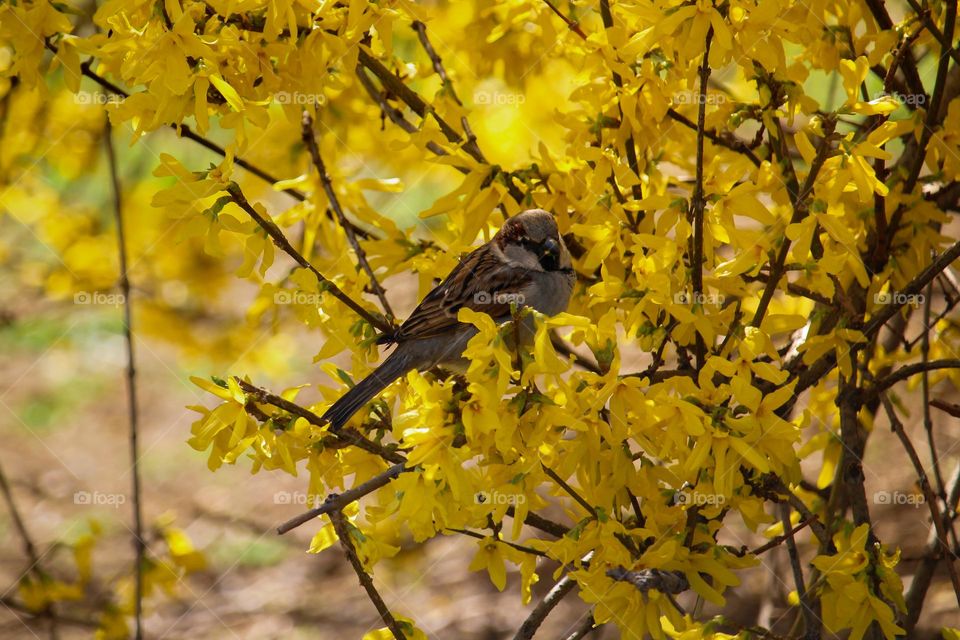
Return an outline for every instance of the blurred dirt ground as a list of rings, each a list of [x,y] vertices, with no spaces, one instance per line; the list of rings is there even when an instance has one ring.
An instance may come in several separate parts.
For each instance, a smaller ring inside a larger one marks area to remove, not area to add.
[[[194,414],[185,405],[210,402],[187,378],[225,371],[200,362],[193,371],[181,368],[176,353],[159,341],[137,337],[143,492],[146,524],[170,514],[207,556],[208,568],[183,580],[174,596],[150,599],[145,620],[147,637],[160,639],[284,638],[357,639],[382,623],[338,548],[315,555],[305,553],[316,527],[308,524],[281,538],[273,529],[305,507],[286,503],[281,496],[303,492],[307,481],[278,472],[251,475],[245,460],[210,474],[205,457],[185,444]],[[0,337],[0,433],[0,463],[11,483],[15,500],[46,567],[63,578],[72,577],[72,559],[52,545],[85,532],[92,517],[101,523],[104,534],[94,553],[94,599],[108,593],[132,560],[130,503],[115,506],[75,504],[76,491],[128,496],[130,483],[120,308],[78,309],[72,304],[12,308]],[[531,609],[520,604],[517,572],[510,573],[505,593],[498,593],[485,574],[467,571],[476,548],[473,539],[442,535],[421,548],[409,543],[397,556],[378,565],[375,580],[392,611],[413,618],[431,638],[474,640],[510,639]],[[727,616],[738,625],[760,624],[787,635],[797,615],[784,604],[793,585],[784,548],[766,553],[758,567],[742,572],[743,585],[728,592]],[[870,505],[880,539],[903,548],[899,570],[907,586],[928,538],[929,518],[925,505]],[[884,419],[879,419],[864,459],[868,497],[881,491],[917,494],[913,470]],[[15,598],[17,579],[29,565],[5,505],[0,511],[0,595]],[[935,638],[943,625],[960,626],[960,618],[948,577],[941,571],[927,599],[919,638]],[[565,638],[579,625],[587,608],[569,596],[542,626],[537,638]],[[960,424],[941,413],[933,414],[944,473],[948,477],[960,460]],[[0,605],[0,639],[49,638],[46,626]],[[322,377],[310,360],[318,345],[309,345],[284,379],[257,379],[274,390]],[[723,534],[725,543],[754,547],[766,541],[732,519]],[[925,463],[929,464],[912,392],[902,394],[912,411],[909,427]],[[534,602],[549,590],[555,565],[543,564]],[[61,624],[61,638],[92,638],[89,627]],[[960,401],[957,393],[940,384],[931,395],[952,402]],[[60,606],[60,614],[82,616],[90,603]],[[621,637],[610,625],[593,634],[593,639]],[[805,562],[813,556],[806,531],[800,535]],[[699,604],[687,594],[678,600],[689,611]],[[805,470],[808,480],[816,477],[815,461]],[[701,616],[717,612],[706,605]]]

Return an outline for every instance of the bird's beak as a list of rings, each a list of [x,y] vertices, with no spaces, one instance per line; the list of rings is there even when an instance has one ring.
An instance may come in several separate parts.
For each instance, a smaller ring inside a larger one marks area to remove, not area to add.
[[[547,238],[541,245],[541,258],[549,255],[555,258],[559,258],[560,251],[559,246],[556,240],[552,238]]]

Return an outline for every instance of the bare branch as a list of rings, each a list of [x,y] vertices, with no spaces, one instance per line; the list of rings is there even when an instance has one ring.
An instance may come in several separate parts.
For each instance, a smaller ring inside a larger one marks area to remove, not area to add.
[[[405,463],[398,463],[370,479],[340,494],[332,493],[327,497],[322,505],[299,515],[285,522],[277,528],[278,534],[282,535],[299,526],[324,514],[333,515],[351,503],[381,488],[399,476],[405,469]]]
[[[705,207],[704,178],[704,152],[705,118],[707,91],[707,84],[711,71],[709,63],[709,54],[714,32],[712,25],[707,32],[704,50],[699,71],[697,138],[696,147],[696,172],[695,183],[690,206],[693,227],[691,259],[692,283],[695,300],[700,300],[703,294],[704,230],[703,220]],[[696,330],[695,354],[697,371],[701,370],[705,362],[707,349],[702,334]]]
[[[958,605],[960,607],[960,576],[955,565],[957,558],[950,546],[947,530],[941,515],[937,497],[931,486],[926,472],[912,443],[906,433],[902,423],[896,414],[893,406],[886,394],[882,394],[881,400],[893,430],[901,442],[917,474],[918,480],[932,519],[953,586]],[[950,509],[949,503],[945,508]]]
[[[916,363],[901,367],[883,378],[879,379],[876,383],[869,391],[869,393],[882,393],[899,382],[904,381],[917,374],[936,370],[947,369],[956,369],[960,368],[960,359],[943,359]]]
[[[320,443],[325,446],[354,446],[379,456],[386,461],[393,463],[404,463],[407,459],[398,452],[368,439],[359,433],[351,429],[343,429],[339,431],[328,433]],[[234,378],[243,391],[253,396],[260,402],[277,407],[293,415],[306,419],[310,423],[321,428],[329,424],[315,413],[268,391],[243,380],[238,377]],[[259,417],[263,419],[269,419],[268,415]],[[251,406],[248,404],[248,413]]]
[[[361,584],[376,608],[386,626],[390,629],[396,640],[405,640],[406,636],[373,584],[373,580],[364,568],[357,554],[351,538],[349,526],[343,513],[338,510],[330,514],[330,518],[342,546]]]
[[[513,640],[529,640],[533,638],[537,630],[549,614],[559,603],[562,599],[576,587],[577,583],[568,574],[561,577],[527,617],[515,635]]]
[[[586,40],[587,36],[582,29],[577,21],[571,19],[565,15],[549,0],[543,0],[546,5],[559,17],[562,19],[569,29],[575,33],[582,39]]]
[[[143,638],[142,617],[142,602],[144,591],[144,578],[143,574],[146,546],[143,535],[138,435],[138,413],[136,383],[136,370],[133,344],[132,305],[122,207],[122,190],[117,168],[117,159],[112,139],[112,127],[108,116],[105,120],[105,141],[114,200],[114,214],[116,227],[120,274],[119,283],[124,299],[124,334],[127,360],[126,373],[129,432],[129,450],[131,462],[132,488],[133,532],[135,589],[134,594],[134,639],[139,640]]]
[[[15,502],[6,476],[1,465],[0,467],[0,493],[2,493],[15,528],[21,540],[28,563],[27,573],[33,573],[40,578],[40,558],[37,552],[36,547],[27,529]],[[48,603],[42,611],[32,613],[48,620],[49,637],[53,640],[57,640],[59,636],[59,630],[57,624],[58,618],[54,603]]]
[[[354,229],[347,219],[341,206],[317,144],[313,127],[313,121],[308,111],[304,110],[302,121],[302,138],[310,154],[312,161],[318,172],[320,180],[330,206],[338,222],[343,229],[349,243],[356,254],[358,263],[367,274],[370,280],[371,288],[380,301],[388,319],[392,324],[394,316],[386,297],[385,293],[367,259],[365,252],[358,242]]]
[[[285,252],[301,266],[312,272],[317,278],[322,289],[326,290],[374,327],[387,334],[392,334],[394,328],[392,324],[366,310],[348,296],[334,283],[326,278],[293,247],[276,224],[266,219],[249,203],[237,183],[230,183],[227,190],[234,202],[250,216],[271,238],[276,246]]]
[[[833,128],[833,123],[825,120],[824,127],[825,135],[812,162],[804,184],[793,197],[793,211],[790,223],[795,224],[806,218],[809,206],[808,201],[813,192],[816,179],[831,150],[831,143]],[[783,237],[778,253],[770,268],[769,278],[764,289],[757,307],[751,326],[759,327],[781,279],[784,274],[786,260],[791,244],[788,238]],[[784,135],[781,129],[780,138]],[[785,162],[790,163],[787,158]]]
[[[814,640],[820,637],[821,631],[819,620],[819,601],[808,590],[805,584],[800,558],[790,520],[791,508],[786,504],[779,505],[781,522],[785,532],[784,536],[786,540],[789,559],[797,592],[799,595],[801,612],[805,627],[804,640]]]

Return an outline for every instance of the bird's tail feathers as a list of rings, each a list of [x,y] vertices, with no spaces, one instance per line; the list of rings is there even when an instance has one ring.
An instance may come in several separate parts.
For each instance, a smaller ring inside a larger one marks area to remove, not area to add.
[[[322,418],[329,421],[333,430],[338,430],[361,408],[391,383],[405,373],[410,367],[408,363],[409,358],[395,350],[379,367],[349,390],[340,398],[323,414]]]

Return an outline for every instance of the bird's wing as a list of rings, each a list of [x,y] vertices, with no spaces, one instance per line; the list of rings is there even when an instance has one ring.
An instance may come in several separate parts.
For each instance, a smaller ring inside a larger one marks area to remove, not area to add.
[[[398,342],[441,335],[458,324],[457,315],[462,307],[484,312],[495,318],[509,314],[511,301],[522,303],[521,292],[531,280],[529,272],[516,266],[506,264],[494,254],[489,244],[472,251],[447,277],[441,284],[428,293],[390,340]]]

